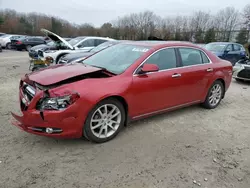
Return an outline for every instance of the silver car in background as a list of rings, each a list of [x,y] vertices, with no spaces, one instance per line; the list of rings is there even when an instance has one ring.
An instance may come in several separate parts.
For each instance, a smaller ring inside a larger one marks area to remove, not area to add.
[[[236,63],[234,67],[233,68],[233,79],[234,77],[236,81],[250,81],[250,60],[249,58],[246,58],[242,59],[237,62]]]

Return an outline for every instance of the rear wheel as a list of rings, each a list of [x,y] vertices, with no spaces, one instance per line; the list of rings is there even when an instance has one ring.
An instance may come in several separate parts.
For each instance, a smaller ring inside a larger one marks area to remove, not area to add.
[[[98,104],[92,109],[87,118],[84,127],[83,133],[85,138],[89,140],[94,142],[101,143],[108,141],[114,138],[120,131],[124,125],[125,119],[125,111],[123,106],[118,100],[114,99],[106,99]]]
[[[210,88],[207,95],[205,100],[204,103],[202,103],[203,106],[208,109],[213,109],[217,107],[220,103],[222,99],[224,92],[225,89],[224,86],[221,81],[218,80],[213,83],[213,84]]]
[[[6,45],[6,49],[11,49],[11,43],[7,43]]]

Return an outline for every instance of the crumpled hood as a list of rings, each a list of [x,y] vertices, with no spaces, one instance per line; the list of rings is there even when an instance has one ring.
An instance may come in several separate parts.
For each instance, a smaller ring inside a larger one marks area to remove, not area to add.
[[[71,78],[75,77],[94,72],[100,71],[102,69],[94,67],[79,63],[77,63],[75,64],[57,65],[48,67],[48,68],[38,71],[33,72],[27,75],[29,80],[33,81],[44,86],[55,84],[62,81],[67,80]]]

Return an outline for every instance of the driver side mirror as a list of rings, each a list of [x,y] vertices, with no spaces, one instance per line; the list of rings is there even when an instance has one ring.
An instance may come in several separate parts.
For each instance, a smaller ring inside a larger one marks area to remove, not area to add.
[[[155,72],[159,71],[159,67],[155,64],[144,64],[140,69],[138,73],[139,74],[144,74],[150,72]]]
[[[230,52],[230,50],[225,50],[224,53],[226,54]]]

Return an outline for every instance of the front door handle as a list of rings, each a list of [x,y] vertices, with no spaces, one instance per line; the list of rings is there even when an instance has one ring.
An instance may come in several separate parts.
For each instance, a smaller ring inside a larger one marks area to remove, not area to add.
[[[213,68],[209,68],[208,67],[207,72],[212,72],[213,70]]]
[[[173,78],[181,77],[181,74],[176,73],[172,75],[172,79]]]

